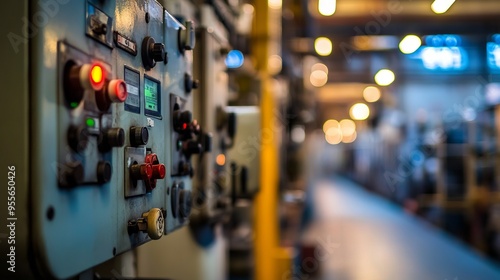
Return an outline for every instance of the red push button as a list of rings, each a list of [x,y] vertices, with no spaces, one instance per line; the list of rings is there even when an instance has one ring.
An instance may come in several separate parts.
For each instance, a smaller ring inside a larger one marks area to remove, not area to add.
[[[162,179],[164,178],[166,173],[166,169],[164,164],[156,164],[152,166],[153,171],[153,175],[152,178],[155,179]]]
[[[155,153],[151,153],[146,155],[145,162],[151,165],[152,167],[152,175],[150,180],[146,181],[145,182],[146,188],[148,192],[152,191],[156,187],[157,179],[164,179],[166,174],[166,169],[165,165],[160,163],[158,159],[158,157]]]
[[[128,94],[125,81],[121,79],[114,79],[109,82],[108,87],[108,96],[111,101],[115,103],[124,103],[127,98]]]

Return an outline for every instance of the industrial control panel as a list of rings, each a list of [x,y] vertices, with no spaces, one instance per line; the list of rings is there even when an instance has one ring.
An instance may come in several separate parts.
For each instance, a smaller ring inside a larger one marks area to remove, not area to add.
[[[44,22],[36,25],[36,36],[29,36],[29,140],[30,185],[17,192],[17,199],[29,205],[27,225],[18,242],[28,248],[32,271],[23,273],[44,278],[66,278],[75,276],[121,253],[167,234],[188,224],[192,201],[192,178],[196,171],[190,155],[202,152],[204,146],[203,127],[192,116],[193,105],[192,90],[198,86],[193,76],[193,53],[196,43],[195,24],[192,19],[172,14],[156,0],[78,1],[28,1],[27,18]]]
[[[230,210],[230,159],[227,153],[228,149],[232,147],[236,128],[235,114],[226,112],[226,107],[228,103],[228,75],[225,60],[230,49],[228,31],[218,19],[212,6],[204,4],[198,7],[200,18],[200,23],[196,31],[198,46],[194,53],[195,63],[194,69],[195,75],[203,81],[195,93],[194,104],[194,114],[200,121],[200,125],[205,128],[203,136],[204,152],[194,163],[198,168],[193,179],[193,185],[196,196],[196,208],[193,212],[190,225],[194,239],[202,246],[210,246],[215,238],[214,225],[223,221]]]

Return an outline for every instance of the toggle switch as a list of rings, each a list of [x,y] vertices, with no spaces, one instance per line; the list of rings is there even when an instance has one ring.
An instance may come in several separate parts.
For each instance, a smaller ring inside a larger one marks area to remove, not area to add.
[[[160,208],[153,208],[147,212],[143,213],[141,217],[136,220],[132,220],[128,222],[128,229],[129,233],[146,232],[151,239],[155,240],[159,239],[163,236],[165,225],[165,221],[164,217],[163,212]]]
[[[148,143],[149,137],[149,132],[147,128],[148,127],[140,127],[132,126],[130,129],[130,139],[131,145],[136,147],[141,145],[145,145]]]
[[[179,48],[182,53],[186,50],[193,50],[195,46],[196,41],[195,30],[194,22],[192,21],[187,21],[183,24],[185,25],[185,29],[180,29],[179,32]]]
[[[153,37],[148,36],[143,39],[142,46],[142,58],[143,64],[146,70],[150,70],[150,69],[155,67],[157,62],[163,61],[165,65],[168,61],[167,54],[165,49],[165,45],[162,43],[157,43]]]
[[[89,24],[91,29],[94,34],[99,35],[106,35],[107,33],[107,24],[102,22],[96,15],[92,15],[90,18],[90,20]]]
[[[199,86],[199,81],[194,79],[193,78],[191,74],[187,73],[185,73],[184,78],[184,84],[186,93],[191,93],[192,89],[197,89]]]
[[[153,169],[150,163],[144,163],[142,164],[134,164],[129,167],[130,175],[133,180],[142,180],[145,182],[149,181],[152,178],[153,174]]]

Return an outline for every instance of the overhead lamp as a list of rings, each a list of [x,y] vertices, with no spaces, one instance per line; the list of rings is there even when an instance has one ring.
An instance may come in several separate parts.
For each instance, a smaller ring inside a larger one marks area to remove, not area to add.
[[[368,118],[370,114],[370,112],[369,108],[366,104],[362,103],[356,103],[350,108],[350,112],[349,112],[352,119],[357,120],[364,120]]]
[[[318,3],[318,10],[321,15],[325,16],[329,16],[333,15],[336,11],[336,0],[319,0]]]
[[[408,35],[402,39],[399,45],[399,47],[400,51],[404,54],[411,54],[418,50],[422,44],[421,38],[415,35]]]
[[[333,128],[331,127],[340,128],[340,125],[338,121],[333,119],[330,119],[328,120],[324,123],[323,128],[324,133],[326,133],[328,129]]]
[[[375,74],[374,78],[376,83],[381,86],[387,86],[391,84],[395,81],[395,76],[394,72],[388,69],[381,69]]]
[[[380,90],[376,87],[372,86],[369,86],[365,88],[363,92],[363,96],[365,100],[366,101],[371,103],[379,100],[381,96],[381,94]]]
[[[442,14],[448,11],[450,8],[455,2],[455,0],[436,0],[432,3],[431,7],[432,11],[437,14]]]
[[[332,53],[333,45],[330,39],[325,37],[319,37],[315,39],[314,46],[316,53],[321,56],[327,56],[331,54]]]
[[[327,83],[328,79],[328,74],[322,70],[315,70],[311,72],[310,76],[310,80],[311,84],[315,87],[321,87],[325,85]]]

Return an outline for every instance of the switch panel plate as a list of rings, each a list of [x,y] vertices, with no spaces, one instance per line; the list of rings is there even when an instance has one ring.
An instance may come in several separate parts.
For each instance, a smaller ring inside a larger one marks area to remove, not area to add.
[[[86,34],[91,37],[105,45],[112,48],[112,18],[91,3],[87,3],[86,18]]]
[[[140,164],[144,163],[146,155],[146,147],[140,147],[136,148],[132,147],[125,147],[125,178],[131,178],[130,171],[130,167],[134,164]],[[144,182],[140,180],[135,180],[129,179],[125,181],[125,198],[146,194],[146,187]]]

